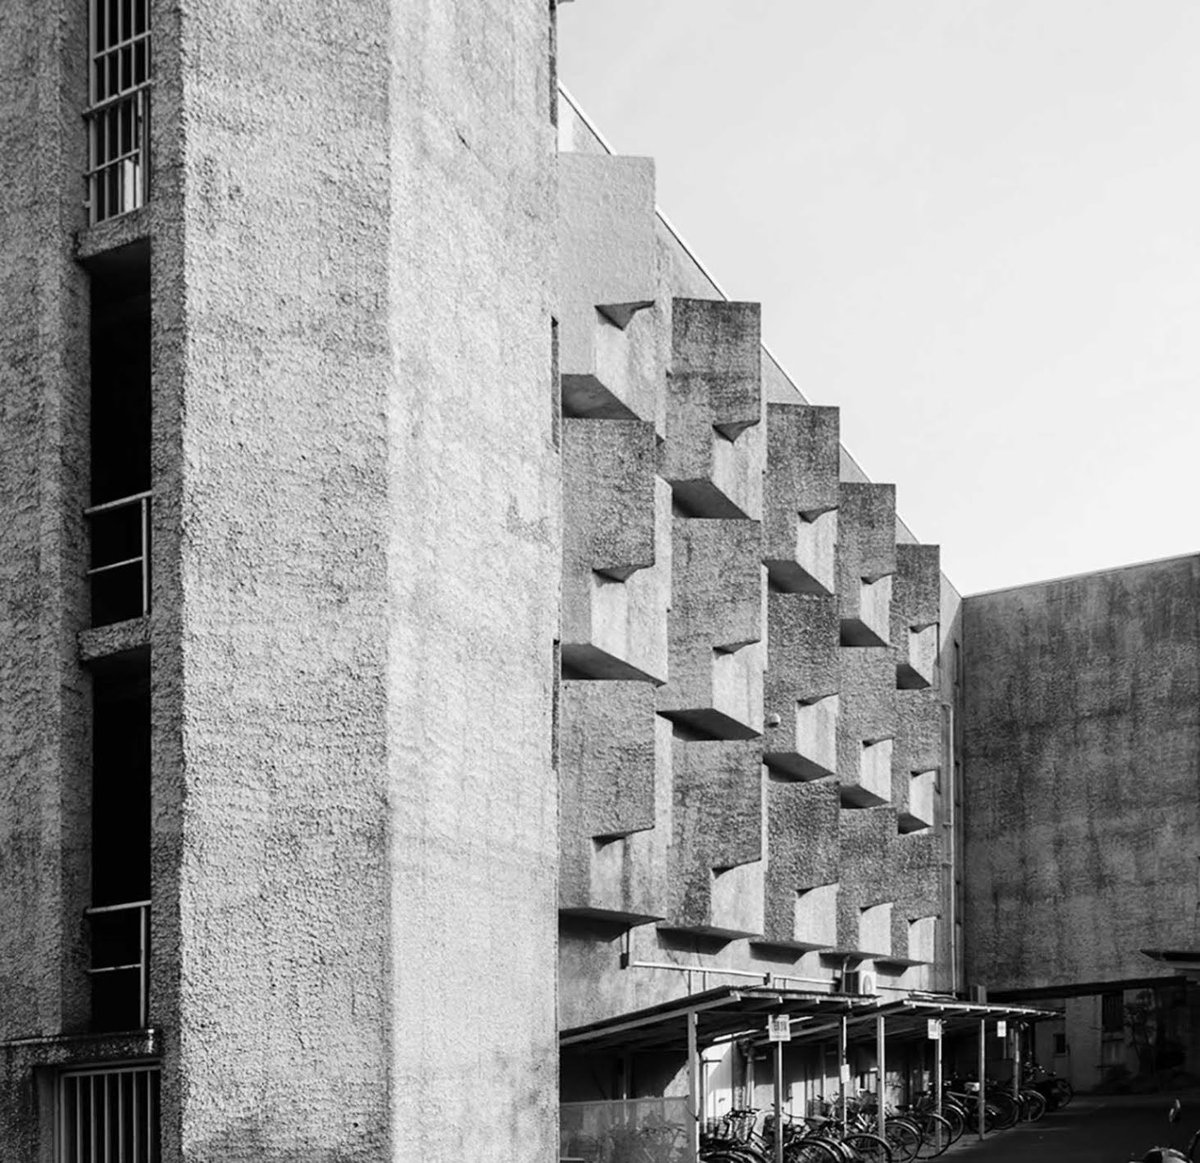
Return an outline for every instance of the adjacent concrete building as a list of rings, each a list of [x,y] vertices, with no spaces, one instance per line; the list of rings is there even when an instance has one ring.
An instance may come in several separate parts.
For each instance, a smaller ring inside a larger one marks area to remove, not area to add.
[[[962,600],[897,514],[897,488],[869,480],[840,443],[837,408],[808,401],[761,344],[758,304],[729,300],[655,208],[653,162],[615,156],[554,83],[554,4],[532,0],[449,6],[362,0],[310,8],[200,0],[0,0],[0,495],[8,515],[0,594],[0,1161],[555,1160],[560,1103],[687,1099],[687,1123],[767,1096],[766,1016],[786,1017],[797,1042],[778,1060],[790,1105],[847,1084],[904,1090],[931,1072],[922,1007],[985,1023],[993,1011],[946,1001],[975,981],[1011,989],[1134,976],[1128,940],[1171,944],[1170,916],[1194,899],[1178,885],[1141,926],[1118,886],[1073,896],[1078,932],[1096,915],[1128,917],[1104,958],[1043,964],[1002,933],[1014,909],[1036,912],[1023,879],[1064,799],[1036,791],[1043,767],[1094,795],[1079,736],[1101,702],[1109,793],[1129,806],[1116,858],[1063,855],[1065,875],[1166,875],[1136,816],[1150,786],[1166,826],[1186,833],[1195,816],[1195,561],[1170,566],[1152,591],[1120,592],[1045,610],[1019,635],[1001,599]],[[611,1031],[689,1002],[691,1045],[622,1043]],[[1022,703],[1038,634],[1100,660],[1085,673],[1063,652],[1060,682]],[[905,1017],[899,1053],[828,1032],[886,1011]],[[1130,657],[1137,713],[1121,718],[1113,678]],[[726,1021],[697,1042],[697,1005]]]
[[[1185,1066],[1200,1074],[1200,998],[1181,981],[1172,959],[1148,955],[1200,948],[1200,556],[1185,556],[969,597],[963,603],[965,682],[966,973],[1005,998],[1051,999],[1064,1010],[1064,1023],[1042,1029],[1040,1056],[1085,1088],[1140,1072]]]

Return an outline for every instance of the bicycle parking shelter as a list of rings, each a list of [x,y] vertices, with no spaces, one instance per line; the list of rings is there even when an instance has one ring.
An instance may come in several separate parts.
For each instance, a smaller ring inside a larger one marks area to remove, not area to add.
[[[701,1079],[702,1053],[708,1047],[737,1042],[754,1047],[774,1047],[773,1089],[775,1126],[781,1126],[783,1110],[783,1040],[770,1039],[767,1019],[787,1018],[788,1044],[800,1044],[837,1039],[842,1113],[844,1120],[849,1048],[874,1042],[879,1080],[883,1080],[889,1043],[933,1040],[935,1049],[934,1081],[937,1107],[941,1111],[942,1040],[946,1035],[978,1033],[978,1078],[984,1079],[987,1022],[1031,1023],[1060,1016],[1055,1012],[1001,1003],[969,1002],[933,995],[890,1000],[874,996],[829,993],[780,988],[765,984],[716,988],[560,1032],[560,1051],[575,1053],[687,1053],[687,1159],[699,1161],[703,1110]],[[1013,1084],[1015,1092],[1021,1073],[1019,1037],[1015,1042]],[[878,1102],[878,1131],[882,1137],[886,1104]],[[776,1159],[782,1163],[783,1135],[776,1135]],[[980,1118],[977,1133],[980,1140],[987,1134]]]

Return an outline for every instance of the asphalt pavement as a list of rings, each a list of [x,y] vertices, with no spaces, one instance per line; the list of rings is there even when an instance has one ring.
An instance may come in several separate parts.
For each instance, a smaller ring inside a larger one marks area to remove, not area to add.
[[[1077,1096],[1066,1109],[1047,1113],[1043,1119],[989,1135],[981,1144],[969,1131],[940,1158],[949,1163],[1126,1163],[1130,1160],[1140,1160],[1154,1146],[1174,1146],[1183,1151],[1192,1135],[1200,1128],[1200,1092],[1146,1096]],[[1176,1096],[1182,1101],[1181,1121],[1172,1127],[1167,1120],[1167,1110]]]

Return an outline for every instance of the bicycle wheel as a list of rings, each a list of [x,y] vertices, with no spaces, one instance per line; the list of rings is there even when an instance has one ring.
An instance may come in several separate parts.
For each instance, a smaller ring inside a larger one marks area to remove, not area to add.
[[[1058,1097],[1058,1106],[1063,1109],[1068,1105],[1074,1096],[1074,1091],[1072,1085],[1065,1079],[1059,1078],[1055,1080],[1055,1090]]]
[[[966,1117],[964,1112],[956,1103],[944,1102],[941,1111],[941,1115],[951,1126],[952,1143],[957,1141],[966,1130]],[[931,1110],[930,1113],[937,1113]]]
[[[933,1158],[941,1154],[948,1148],[955,1137],[949,1120],[931,1111],[919,1116],[919,1125],[922,1136],[917,1158],[922,1159]]]
[[[868,1132],[857,1131],[847,1134],[842,1141],[853,1153],[854,1157],[862,1163],[892,1163],[896,1156],[888,1141]]]
[[[914,1124],[905,1119],[890,1118],[885,1121],[885,1137],[894,1157],[900,1163],[907,1163],[916,1158],[921,1142],[921,1132]]]
[[[1006,1129],[1016,1123],[1019,1117],[1019,1107],[1010,1095],[997,1091],[989,1090],[987,1097],[987,1105],[996,1109],[995,1121],[997,1129]]]
[[[785,1163],[845,1163],[844,1158],[833,1143],[820,1137],[799,1138],[787,1142],[784,1149]]]
[[[1035,1090],[1022,1090],[1021,1095],[1025,1118],[1031,1122],[1040,1120],[1045,1114],[1047,1107],[1045,1097]]]

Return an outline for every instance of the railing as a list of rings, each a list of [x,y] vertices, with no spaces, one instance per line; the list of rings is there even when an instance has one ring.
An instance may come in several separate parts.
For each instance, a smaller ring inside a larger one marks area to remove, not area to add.
[[[90,0],[91,81],[89,107],[85,114],[89,135],[89,165],[87,173],[87,197],[92,225],[145,205],[149,190],[148,142],[149,132],[150,37],[148,0]]]
[[[686,1097],[567,1103],[560,1104],[560,1163],[672,1163],[680,1158],[685,1150],[687,1131],[692,1122]]]
[[[91,566],[87,572],[92,584],[92,625],[98,626],[146,615],[150,612],[150,492],[146,491],[91,507],[84,511],[91,525]]]
[[[82,1068],[63,1071],[58,1078],[56,1163],[160,1163],[160,1069],[158,1064],[143,1064]]]
[[[149,914],[151,901],[144,900],[87,908],[85,914],[92,924],[92,964],[86,971],[95,981],[99,976],[113,974],[136,974],[136,999],[137,1029],[145,1029],[148,1023]],[[136,927],[124,924],[129,914],[136,914]]]

